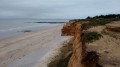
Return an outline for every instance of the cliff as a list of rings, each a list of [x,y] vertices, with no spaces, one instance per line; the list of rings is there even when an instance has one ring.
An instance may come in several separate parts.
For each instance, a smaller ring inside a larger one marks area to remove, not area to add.
[[[83,22],[77,22],[71,21],[67,23],[65,23],[67,24],[63,26],[62,32],[62,36],[74,36],[73,39],[73,52],[71,57],[68,63],[68,67],[120,67],[120,56],[119,52],[120,48],[120,31],[119,33],[120,27],[120,21],[113,22],[108,24],[105,25],[107,26],[96,26],[91,28],[85,31],[96,31],[102,34],[103,37],[99,40],[95,41],[91,43],[85,43],[84,39],[83,38],[84,33],[83,35],[84,30],[81,28],[83,28],[82,25]],[[88,21],[84,21],[84,23],[88,23]]]
[[[71,58],[70,59],[69,64],[68,62],[68,67],[79,67],[83,65],[80,63],[82,59],[82,49],[83,45],[82,47],[81,34],[82,34],[81,31],[82,33],[82,28],[80,27],[82,27],[80,23],[68,22],[67,24],[63,26],[62,32],[62,36],[74,36],[73,41],[73,53]]]

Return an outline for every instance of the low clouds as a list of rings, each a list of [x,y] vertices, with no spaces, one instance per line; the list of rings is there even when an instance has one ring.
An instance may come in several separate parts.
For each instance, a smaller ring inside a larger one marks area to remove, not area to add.
[[[88,15],[91,16],[103,14],[118,13],[120,13],[120,7],[119,9],[120,3],[119,5],[120,1],[120,0],[103,0],[105,1],[97,0],[0,0],[0,18],[29,18],[46,19],[67,19],[80,18],[84,18],[88,16]]]

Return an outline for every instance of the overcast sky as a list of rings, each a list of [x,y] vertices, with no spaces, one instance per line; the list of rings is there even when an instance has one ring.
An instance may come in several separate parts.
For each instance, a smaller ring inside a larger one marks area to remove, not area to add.
[[[46,19],[71,19],[84,18],[88,16],[93,16],[103,14],[120,14],[120,0],[0,0],[0,18],[29,18]]]

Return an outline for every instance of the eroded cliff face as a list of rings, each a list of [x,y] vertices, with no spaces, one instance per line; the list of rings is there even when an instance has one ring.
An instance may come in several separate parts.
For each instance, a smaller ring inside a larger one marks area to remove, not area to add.
[[[72,21],[67,23],[65,23],[67,24],[63,26],[62,32],[62,36],[74,36],[73,39],[73,48],[72,55],[68,63],[68,67],[120,67],[120,58],[119,60],[120,56],[119,52],[120,50],[120,21],[118,21],[111,23],[105,25],[107,26],[99,26],[93,27],[85,31],[96,31],[102,34],[103,37],[99,40],[95,41],[91,43],[86,43],[86,45],[82,36],[83,35],[82,24],[79,22],[75,23],[77,22]]]
[[[82,24],[84,23],[88,23],[88,21],[83,21],[77,22],[71,21],[67,23],[65,23],[67,24],[63,26],[62,32],[62,36],[74,36],[73,39],[73,46],[72,55],[68,63],[68,67],[96,67],[97,66],[99,57],[98,56],[96,53],[91,51],[92,52],[87,52],[86,49],[86,47],[83,36],[85,34],[81,33],[83,32],[82,28]]]
[[[82,47],[81,34],[82,34],[81,31],[82,33],[82,28],[80,27],[82,27],[80,23],[78,24],[79,23],[69,22],[67,24],[63,26],[62,32],[62,36],[74,36],[73,41],[73,53],[71,58],[70,59],[69,64],[68,62],[68,67],[81,67],[79,66],[83,67],[82,63],[81,65],[82,57],[82,49],[83,45]]]

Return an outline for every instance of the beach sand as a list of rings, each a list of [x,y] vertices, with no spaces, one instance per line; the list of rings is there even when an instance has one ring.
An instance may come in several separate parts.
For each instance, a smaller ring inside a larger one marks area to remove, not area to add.
[[[42,30],[38,31],[35,31],[19,35],[10,37],[9,38],[1,39],[0,40],[0,67],[47,67],[47,63],[49,63],[52,56],[56,55],[59,51],[57,49],[62,46],[62,43],[67,40],[71,38],[72,37],[65,36],[61,36],[61,31],[62,25],[60,26],[58,26],[47,29]]]

